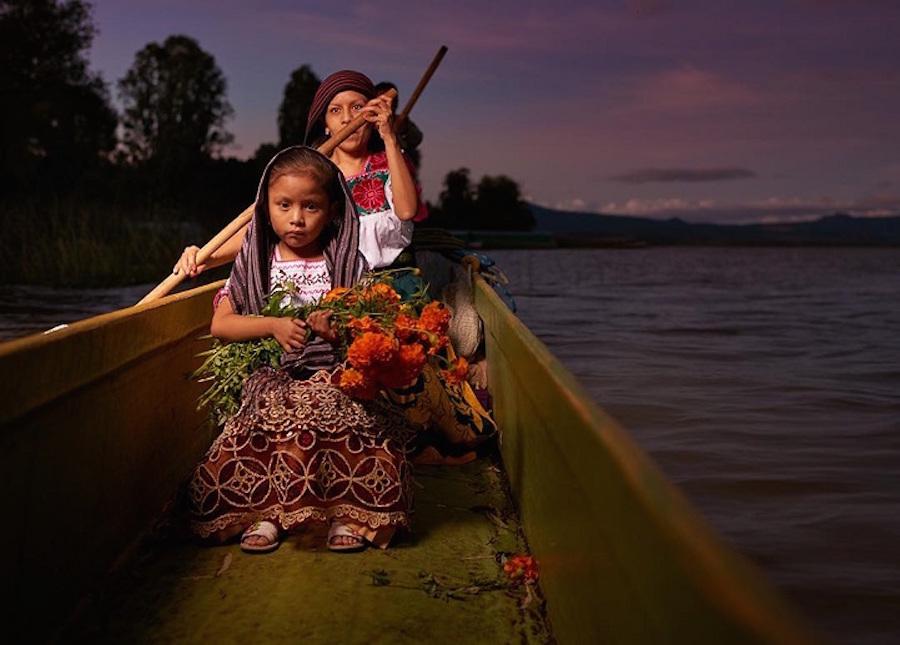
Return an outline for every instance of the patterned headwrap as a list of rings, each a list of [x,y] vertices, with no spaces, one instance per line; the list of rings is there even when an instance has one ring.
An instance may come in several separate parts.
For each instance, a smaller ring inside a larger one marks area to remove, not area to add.
[[[320,85],[314,96],[310,110],[308,114],[306,132],[304,141],[306,145],[313,145],[325,135],[325,113],[328,105],[337,94],[344,91],[354,91],[358,92],[370,100],[376,96],[375,87],[371,80],[363,74],[352,70],[343,70],[334,73],[327,77]]]
[[[295,146],[278,152],[267,165],[260,182],[253,216],[230,274],[228,296],[237,314],[260,314],[270,290],[270,262],[279,239],[270,225],[268,209],[268,188],[271,171],[276,160],[290,150],[304,148],[304,146]],[[342,174],[332,162],[312,148],[306,148],[335,167],[343,193],[344,203],[339,205],[335,222],[327,224],[322,233],[323,253],[330,276],[332,288],[353,286],[359,279],[366,267],[365,261],[358,249],[359,222],[349,189]],[[282,366],[295,373],[304,369],[313,370],[332,367],[335,361],[333,348],[325,341],[317,337],[302,349],[282,356]]]

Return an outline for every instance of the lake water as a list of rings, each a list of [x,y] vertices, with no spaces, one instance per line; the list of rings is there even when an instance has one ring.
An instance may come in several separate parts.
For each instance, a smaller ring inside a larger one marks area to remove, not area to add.
[[[509,278],[520,318],[578,378],[601,406],[619,420],[725,538],[762,567],[769,577],[834,643],[859,644],[900,643],[900,249],[709,249],[679,247],[630,250],[497,251],[489,253]]]
[[[620,421],[725,539],[756,563],[833,643],[852,645],[900,643],[900,249],[714,249],[677,247],[624,250],[493,251],[489,253],[509,278],[520,317],[584,385],[598,403]],[[66,291],[0,287],[0,337],[13,337],[137,302],[154,284],[120,290]]]

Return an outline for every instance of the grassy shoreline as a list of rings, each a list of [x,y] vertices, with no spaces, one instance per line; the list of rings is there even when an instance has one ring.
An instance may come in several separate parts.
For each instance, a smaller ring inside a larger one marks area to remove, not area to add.
[[[0,284],[7,284],[87,288],[127,286],[158,281],[169,272],[183,247],[189,243],[200,243],[207,236],[200,226],[180,219],[170,214],[163,216],[150,212],[140,213],[98,203],[55,201],[47,204],[29,201],[16,204],[1,204],[0,209],[6,226],[4,235],[0,237]]]

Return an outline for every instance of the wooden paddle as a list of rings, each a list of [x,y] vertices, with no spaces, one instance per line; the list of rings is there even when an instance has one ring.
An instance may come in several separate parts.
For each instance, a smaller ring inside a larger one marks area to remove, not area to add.
[[[198,265],[205,263],[217,249],[240,231],[251,220],[256,203],[249,206],[237,217],[198,250],[196,261]],[[406,118],[447,51],[447,46],[441,46],[419,83],[395,121],[397,126]],[[329,157],[334,149],[365,122],[365,116],[361,114],[319,147],[318,150]],[[185,273],[172,273],[136,304],[140,305],[166,295],[186,278]],[[391,89],[384,94],[392,99],[397,95],[397,90]]]
[[[404,107],[395,119],[395,127],[399,128],[408,117],[409,113],[437,68],[448,49],[447,46],[442,45]]]
[[[198,265],[205,263],[212,255],[218,249],[233,236],[239,232],[252,219],[255,203],[249,206],[197,251],[196,261]],[[327,157],[347,138],[363,125],[366,121],[365,114],[359,114],[346,126],[332,136],[317,149]],[[187,277],[184,272],[171,274],[160,283],[137,303],[138,305],[155,300],[166,295]],[[397,90],[392,89],[384,94],[392,98],[397,95]]]

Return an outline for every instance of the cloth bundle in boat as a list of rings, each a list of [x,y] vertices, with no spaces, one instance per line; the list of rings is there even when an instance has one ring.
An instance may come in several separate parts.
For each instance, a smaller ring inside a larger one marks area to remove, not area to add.
[[[448,332],[449,337],[457,354],[468,359],[475,355],[483,339],[483,324],[475,307],[470,275],[459,264],[453,270],[458,275],[456,279],[445,286],[442,292],[442,301],[447,305],[451,312],[450,326]]]
[[[426,366],[416,383],[406,389],[385,391],[385,397],[399,408],[408,422],[420,430],[417,438],[418,450],[427,445],[435,445],[445,452],[461,453],[473,450],[496,434],[497,426],[476,395],[471,385],[465,381],[454,383],[448,382],[430,364]],[[447,351],[450,358],[455,357],[449,347]]]
[[[479,348],[483,339],[483,324],[475,307],[470,274],[468,268],[457,262],[449,259],[441,253],[428,250],[416,250],[416,262],[426,281],[429,285],[429,291],[437,296],[451,311],[450,326],[448,332],[453,348],[457,355],[469,359],[473,357]]]

